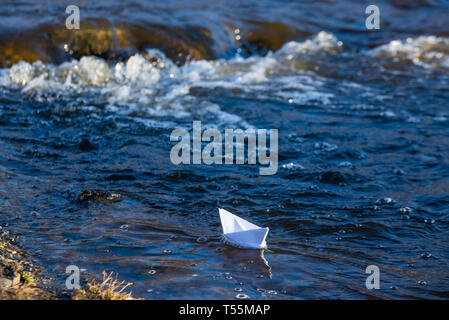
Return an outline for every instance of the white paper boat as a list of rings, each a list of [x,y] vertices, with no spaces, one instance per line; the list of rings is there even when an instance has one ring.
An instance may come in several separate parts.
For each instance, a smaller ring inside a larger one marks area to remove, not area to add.
[[[266,248],[267,246],[265,240],[269,231],[269,227],[262,228],[247,221],[223,209],[219,208],[220,218],[223,230],[223,237],[226,242],[231,245],[244,248],[259,249]]]

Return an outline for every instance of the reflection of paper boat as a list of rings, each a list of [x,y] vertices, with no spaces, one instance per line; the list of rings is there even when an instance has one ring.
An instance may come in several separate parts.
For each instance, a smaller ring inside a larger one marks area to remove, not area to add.
[[[257,274],[264,273],[268,278],[272,279],[272,271],[270,266],[267,260],[264,256],[266,250],[243,250],[231,246],[227,246],[222,252],[226,259],[225,266],[230,270],[237,270],[241,271],[243,265],[243,270],[247,270],[253,274]]]
[[[220,208],[219,210],[220,218],[223,230],[223,238],[228,244],[233,245],[239,247],[255,249],[259,249],[266,248],[266,242],[265,240],[270,228],[262,228],[251,223],[225,210]]]

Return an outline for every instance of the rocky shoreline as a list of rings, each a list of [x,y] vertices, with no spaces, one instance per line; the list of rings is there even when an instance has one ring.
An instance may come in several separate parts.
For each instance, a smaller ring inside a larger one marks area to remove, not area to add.
[[[51,299],[58,299],[57,294],[55,290],[46,285],[51,281],[41,276],[42,271],[29,260],[29,255],[18,247],[16,241],[17,238],[4,228],[0,226],[0,299],[5,300]]]
[[[52,279],[44,276],[42,268],[34,263],[29,254],[20,248],[17,243],[17,237],[4,227],[0,226],[0,300],[131,300],[135,299],[128,291],[129,286],[133,284],[118,280],[117,274],[114,278],[113,273],[103,272],[103,280],[92,277],[86,282],[81,284],[81,288],[72,292],[67,292],[66,288],[57,287],[52,285]]]

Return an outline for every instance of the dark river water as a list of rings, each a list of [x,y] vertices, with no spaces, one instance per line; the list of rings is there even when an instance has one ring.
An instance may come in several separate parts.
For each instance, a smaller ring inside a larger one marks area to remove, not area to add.
[[[133,296],[149,299],[233,299],[240,293],[252,299],[294,299],[449,298],[449,129],[449,3],[437,0],[375,1],[380,9],[380,30],[365,29],[365,8],[373,1],[193,1],[115,1],[107,2],[79,1],[82,33],[84,20],[103,30],[107,24],[128,35],[94,57],[96,41],[88,40],[87,52],[74,40],[58,43],[53,32],[64,28],[66,1],[23,1],[6,1],[1,5],[0,33],[0,133],[0,225],[21,235],[20,243],[58,284],[64,286],[67,265],[78,265],[86,275],[100,276],[103,269],[119,273],[120,279],[134,283]],[[204,128],[231,129],[263,128],[279,130],[279,168],[275,175],[259,176],[259,165],[172,165],[170,133],[176,128],[191,130],[193,120],[201,120]],[[235,249],[222,243],[218,206],[269,229],[267,251]],[[368,290],[365,285],[367,265],[380,267],[380,289]],[[79,200],[80,193],[95,189],[110,196]],[[176,51],[184,48],[189,55]]]

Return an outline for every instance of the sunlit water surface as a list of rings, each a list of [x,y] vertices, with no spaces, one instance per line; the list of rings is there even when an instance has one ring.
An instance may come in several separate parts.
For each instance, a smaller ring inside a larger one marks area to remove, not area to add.
[[[77,265],[91,275],[100,276],[103,269],[119,272],[120,279],[134,283],[132,295],[149,299],[232,299],[241,293],[253,299],[449,298],[448,168],[449,144],[449,40],[441,22],[447,19],[447,7],[436,1],[415,1],[404,7],[400,1],[381,2],[385,9],[385,30],[370,33],[364,29],[364,5],[349,1],[328,1],[323,4],[258,1],[253,8],[219,2],[203,6],[202,0],[188,6],[175,3],[144,5],[136,1],[121,11],[118,1],[112,5],[89,5],[88,17],[107,15],[112,20],[154,21],[182,26],[194,22],[211,30],[216,42],[217,59],[175,64],[159,50],[150,48],[122,62],[89,57],[53,64],[19,63],[0,71],[0,224],[21,235],[20,242],[58,284],[64,285],[66,265]],[[259,176],[259,165],[173,165],[170,161],[170,132],[175,128],[191,129],[193,120],[201,120],[205,128],[279,128],[279,169],[275,176]],[[227,38],[222,26],[233,23],[237,28],[252,19],[280,21],[311,33],[264,55],[247,54]],[[259,225],[270,227],[267,251],[231,249],[220,241],[219,206]],[[22,6],[6,5],[5,10],[15,11],[1,27],[10,29],[13,21],[26,25],[57,21],[57,4],[46,6],[37,22],[27,10],[33,5],[25,1]],[[114,201],[78,202],[76,197],[81,191],[93,189],[120,195]],[[374,264],[381,269],[381,289],[369,291],[365,286],[365,267]]]

